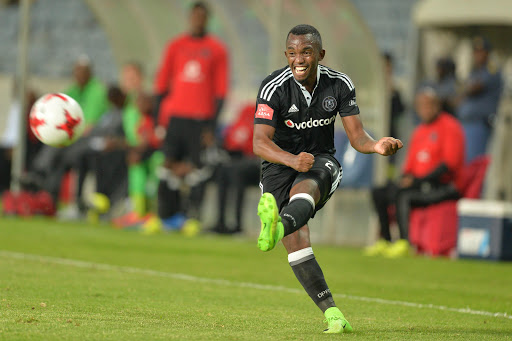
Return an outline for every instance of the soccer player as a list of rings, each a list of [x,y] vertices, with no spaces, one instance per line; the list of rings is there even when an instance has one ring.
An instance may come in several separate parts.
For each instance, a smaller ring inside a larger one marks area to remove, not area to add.
[[[328,326],[324,333],[336,333],[351,332],[352,328],[336,305],[312,250],[307,222],[327,201],[338,186],[342,176],[342,170],[334,155],[334,123],[338,113],[341,117],[342,122],[352,146],[361,153],[376,153],[387,156],[395,154],[403,145],[401,141],[390,137],[384,137],[377,141],[370,137],[363,128],[356,101],[354,84],[347,75],[319,64],[325,55],[320,34],[317,29],[309,25],[297,25],[287,35],[285,55],[289,65],[274,72],[263,81],[258,93],[254,124],[253,150],[255,154],[263,158],[261,184],[263,194],[258,205],[258,212],[261,222],[261,230],[258,240],[258,248],[263,251],[270,251],[281,239],[288,253],[288,260],[297,278],[308,294],[325,315]]]

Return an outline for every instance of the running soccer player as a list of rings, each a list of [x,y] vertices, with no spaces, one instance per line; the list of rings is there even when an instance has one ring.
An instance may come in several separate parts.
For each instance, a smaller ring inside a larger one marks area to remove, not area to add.
[[[334,123],[338,113],[341,117],[342,122],[352,146],[361,153],[376,153],[387,156],[395,154],[403,145],[400,140],[390,137],[384,137],[377,141],[368,135],[362,125],[356,100],[354,84],[347,75],[319,64],[325,55],[320,34],[317,29],[309,25],[297,25],[287,35],[285,55],[289,65],[274,72],[262,82],[258,95],[254,123],[253,149],[255,154],[263,159],[261,180],[262,196],[258,206],[261,228],[258,244],[259,250],[270,251],[281,239],[288,253],[288,260],[297,278],[308,294],[325,315],[328,326],[324,333],[336,333],[351,332],[352,328],[342,313],[336,306],[321,269],[316,260],[311,246],[307,222],[317,211],[323,207],[339,184],[342,176],[341,166],[334,157]]]

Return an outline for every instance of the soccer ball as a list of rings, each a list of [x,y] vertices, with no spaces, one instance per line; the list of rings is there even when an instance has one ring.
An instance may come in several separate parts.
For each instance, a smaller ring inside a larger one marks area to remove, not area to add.
[[[83,111],[78,103],[72,98],[67,95],[60,93],[51,93],[43,96],[36,101],[31,109],[29,117],[29,124],[32,131],[41,142],[48,145],[56,147],[64,147],[73,143],[83,133],[85,126]]]

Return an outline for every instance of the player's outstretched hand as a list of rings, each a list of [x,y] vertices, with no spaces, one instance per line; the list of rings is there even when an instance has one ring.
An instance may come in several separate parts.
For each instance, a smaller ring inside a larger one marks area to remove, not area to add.
[[[376,143],[374,148],[375,152],[381,155],[387,156],[395,154],[397,151],[403,147],[403,143],[398,139],[396,139],[392,137],[383,137]]]
[[[299,172],[306,172],[310,170],[313,165],[314,161],[314,156],[311,154],[306,152],[302,152],[296,156],[292,165],[292,169],[293,168]]]

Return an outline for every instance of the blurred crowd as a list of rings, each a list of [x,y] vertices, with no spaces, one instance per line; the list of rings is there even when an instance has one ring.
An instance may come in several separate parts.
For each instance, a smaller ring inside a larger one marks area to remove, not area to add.
[[[416,251],[428,254],[449,256],[454,250],[456,244],[457,224],[456,200],[463,197],[480,199],[486,168],[489,163],[488,148],[503,87],[501,72],[488,61],[492,46],[486,38],[477,35],[472,42],[472,68],[468,78],[463,83],[456,78],[456,63],[450,57],[440,57],[436,62],[436,80],[422,82],[418,85],[414,99],[415,127],[411,134],[401,172],[397,175],[394,158],[390,163],[390,180],[385,185],[372,189],[373,204],[379,220],[379,237],[376,243],[365,250],[366,255],[383,255],[391,258],[404,256],[410,253],[412,245]],[[389,102],[391,107],[390,136],[400,137],[397,123],[404,110],[399,93],[392,83],[392,58],[386,54],[385,61],[387,68]],[[393,223],[398,227],[396,236],[392,237],[390,227]]]
[[[9,192],[12,147],[16,142],[16,136],[7,136],[2,146],[2,184],[4,213],[26,215],[42,213],[65,219],[109,220],[118,228],[139,228],[148,233],[153,233],[167,229],[187,229],[189,234],[197,231],[200,224],[201,207],[207,183],[218,182],[218,217],[216,225],[207,227],[214,233],[236,233],[242,231],[242,217],[245,188],[259,184],[259,160],[252,154],[252,119],[255,108],[253,104],[242,105],[232,123],[220,124],[218,118],[222,110],[228,89],[229,71],[228,52],[223,42],[207,32],[209,9],[203,2],[196,2],[190,7],[188,30],[171,40],[166,47],[154,79],[152,90],[145,89],[146,76],[142,63],[128,62],[121,66],[118,84],[105,85],[100,81],[101,75],[94,75],[93,61],[84,55],[75,62],[73,69],[73,84],[62,92],[74,98],[82,107],[86,124],[84,135],[73,144],[64,148],[56,148],[40,144],[27,126],[27,144],[26,169],[20,181],[23,187],[21,194]],[[21,114],[19,101],[13,100],[10,116],[13,125]],[[229,211],[227,203],[237,200],[233,219],[225,217]],[[38,96],[29,91],[28,111]]]
[[[181,230],[190,234],[196,233],[201,223],[201,207],[207,183],[217,183],[217,219],[213,226],[204,227],[215,233],[226,234],[243,232],[244,199],[247,188],[259,184],[259,160],[252,154],[252,129],[255,106],[251,102],[241,108],[232,122],[221,124],[219,119],[229,88],[229,55],[224,43],[207,32],[209,10],[203,2],[196,2],[190,8],[187,31],[172,39],[165,48],[151,90],[144,88],[147,78],[143,65],[135,61],[122,64],[118,84],[104,85],[94,72],[93,63],[87,56],[80,57],[73,67],[73,85],[62,91],[75,99],[82,106],[87,127],[82,137],[68,148],[55,148],[41,145],[27,127],[25,168],[21,181],[24,190],[17,194],[9,192],[11,154],[16,136],[4,136],[0,151],[0,178],[4,213],[25,215],[40,213],[71,219],[109,220],[118,228],[138,228],[149,234],[165,230]],[[410,218],[414,209],[457,199],[466,195],[469,182],[466,169],[486,155],[502,88],[501,72],[489,63],[490,42],[482,36],[473,39],[473,67],[468,79],[462,82],[456,77],[456,65],[450,57],[440,56],[436,64],[437,80],[418,84],[414,104],[414,126],[402,167],[396,158],[392,158],[387,172],[389,181],[385,186],[371,189],[380,228],[379,241],[364,251],[369,255],[381,254],[393,257],[407,254],[412,244],[419,248],[421,243],[410,239]],[[371,156],[356,153],[341,132],[337,137],[337,157],[344,169],[342,187],[373,188],[373,167]],[[390,108],[390,135],[402,139],[400,126],[407,112],[401,95],[393,81],[393,56],[384,53],[383,57]],[[15,125],[16,117],[28,117],[28,112],[20,113],[20,100],[14,97],[7,125]],[[28,90],[28,110],[39,95]],[[393,234],[390,228],[395,222],[399,231]],[[449,250],[436,250],[441,255]],[[225,216],[234,210],[234,217]],[[481,189],[470,195],[478,196]]]

